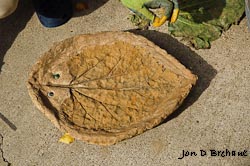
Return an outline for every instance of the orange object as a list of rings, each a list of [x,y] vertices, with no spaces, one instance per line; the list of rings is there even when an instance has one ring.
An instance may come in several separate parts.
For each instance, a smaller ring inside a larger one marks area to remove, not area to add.
[[[77,4],[76,2],[75,8],[77,11],[81,11],[87,9],[88,9],[88,5],[87,4],[82,2],[78,2]]]

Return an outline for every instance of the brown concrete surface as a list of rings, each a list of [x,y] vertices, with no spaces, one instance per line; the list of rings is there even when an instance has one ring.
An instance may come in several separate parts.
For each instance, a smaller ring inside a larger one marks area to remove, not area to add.
[[[50,29],[42,27],[33,11],[30,0],[21,0],[18,9],[12,16],[0,21],[0,65],[1,69],[0,80],[0,165],[29,166],[93,166],[131,166],[190,165],[194,166],[203,165],[210,165],[245,166],[250,165],[250,35],[248,31],[245,17],[239,25],[233,25],[230,30],[224,33],[220,39],[212,43],[212,48],[205,50],[195,50],[186,45],[184,41],[180,41],[166,34],[166,26],[161,27],[157,32],[152,29],[148,31],[133,31],[146,37],[173,55],[182,63],[200,77],[198,83],[184,103],[176,112],[161,125],[138,136],[109,147],[101,147],[77,141],[69,145],[58,143],[58,139],[62,134],[34,106],[29,97],[26,87],[26,83],[29,71],[31,67],[43,53],[49,49],[53,43],[78,34],[91,33],[103,31],[130,30],[134,28],[126,18],[130,12],[116,0],[105,0],[91,1],[92,8],[76,17],[72,18],[68,23],[58,28]],[[211,156],[210,149],[221,150],[249,151],[245,157],[239,156]],[[180,160],[182,150],[196,151],[198,156],[190,156]],[[200,156],[200,150],[207,150],[207,156]],[[106,2],[100,6],[94,3]]]

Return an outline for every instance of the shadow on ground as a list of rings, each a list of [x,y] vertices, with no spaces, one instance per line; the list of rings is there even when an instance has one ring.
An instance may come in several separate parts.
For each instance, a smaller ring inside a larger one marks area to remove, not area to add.
[[[17,8],[15,12],[11,15],[5,18],[0,20],[0,74],[2,68],[4,57],[8,50],[11,46],[18,35],[25,27],[27,23],[30,19],[34,13],[34,9],[33,5],[32,0],[19,0],[19,3]],[[72,0],[74,3],[79,2],[86,2],[88,5],[88,9],[84,10],[80,12],[74,12],[74,17],[77,17],[87,15],[91,13],[106,3],[109,0],[97,0],[93,1],[85,0]]]
[[[74,13],[74,17],[77,17],[87,15],[98,9],[100,7],[104,5],[108,0],[73,0],[74,4],[76,4],[78,2],[82,2],[86,4],[87,4],[87,8],[88,9],[77,12]]]
[[[217,73],[217,71],[202,58],[188,47],[181,43],[179,41],[167,34],[151,30],[142,30],[144,31],[136,30],[130,30],[130,32],[141,35],[145,37],[163,49],[173,56],[178,60],[185,66],[195,74],[198,76],[198,80],[196,84],[188,96],[184,101],[182,105],[172,114],[167,118],[165,119],[163,123],[164,123],[176,117],[181,114],[181,113],[195,102],[205,90],[209,87],[210,83]]]
[[[6,53],[11,46],[15,39],[18,35],[25,27],[27,23],[30,19],[34,12],[32,5],[31,0],[20,0],[19,5],[16,11],[10,16],[4,19],[0,20],[0,73],[3,63],[4,65],[3,60]]]

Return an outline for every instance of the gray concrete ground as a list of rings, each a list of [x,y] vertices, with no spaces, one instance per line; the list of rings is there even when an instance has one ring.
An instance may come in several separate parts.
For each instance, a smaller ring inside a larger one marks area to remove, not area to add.
[[[247,31],[246,18],[239,25],[235,25],[218,40],[212,43],[212,48],[207,50],[195,50],[187,46],[182,42],[166,34],[167,30],[165,25],[161,29],[137,32],[146,37],[168,51],[182,63],[200,77],[198,83],[184,103],[178,110],[161,125],[138,136],[109,147],[101,147],[77,141],[69,145],[58,143],[58,138],[63,134],[57,129],[36,109],[27,93],[26,84],[30,68],[44,52],[48,50],[53,43],[78,34],[91,33],[103,31],[130,30],[134,28],[126,18],[129,12],[116,0],[101,0],[93,2],[92,7],[86,13],[72,19],[66,24],[58,28],[50,29],[42,27],[33,11],[29,0],[21,0],[19,7],[15,14],[0,22],[0,65],[1,69],[0,78],[0,165],[29,166],[86,166],[96,165],[105,166],[117,165],[122,166],[129,165],[143,166],[174,165],[212,165],[245,166],[250,165],[250,35]],[[219,150],[242,151],[247,150],[246,156],[230,156],[211,156],[210,149]],[[198,156],[190,156],[180,159],[183,150],[196,152]],[[207,151],[207,156],[201,156],[200,150]],[[102,5],[94,5],[102,1]]]

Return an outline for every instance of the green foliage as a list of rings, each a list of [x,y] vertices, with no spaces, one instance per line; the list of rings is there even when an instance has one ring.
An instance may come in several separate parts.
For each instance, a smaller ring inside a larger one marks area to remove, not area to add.
[[[138,14],[132,14],[130,15],[129,15],[128,19],[136,26],[140,29],[148,29],[148,28],[150,24],[150,20],[146,19],[145,17],[141,16]]]
[[[244,6],[245,8],[244,0],[180,0],[179,3],[180,9],[180,13],[178,18],[175,23],[169,23],[169,32],[175,36],[184,37],[188,38],[195,48],[199,49],[202,48],[210,48],[210,42],[215,40],[220,37],[222,32],[228,29],[230,25],[238,21],[242,16],[244,12]]]

